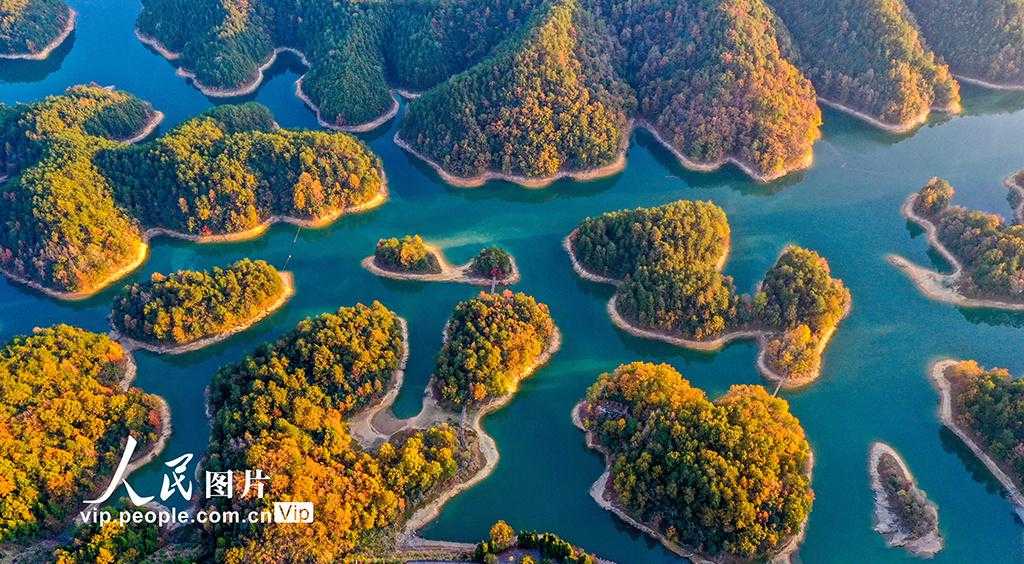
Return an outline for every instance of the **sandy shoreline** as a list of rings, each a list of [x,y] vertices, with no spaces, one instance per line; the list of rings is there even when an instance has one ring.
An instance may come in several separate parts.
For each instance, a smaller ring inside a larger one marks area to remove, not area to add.
[[[900,256],[893,254],[887,255],[887,261],[908,276],[921,293],[930,299],[964,308],[981,308],[1014,311],[1024,311],[1024,304],[991,299],[971,298],[963,295],[957,288],[959,281],[965,274],[965,269],[957,257],[943,245],[938,236],[938,227],[931,221],[918,215],[913,208],[919,193],[913,193],[905,201],[901,208],[901,212],[904,217],[923,228],[926,233],[929,245],[934,249],[949,263],[953,270],[951,274],[942,274],[915,264]]]
[[[613,175],[625,169],[631,126],[624,137],[625,144],[614,161],[606,165],[590,169],[576,170],[563,170],[551,176],[534,178],[488,171],[473,177],[460,177],[448,172],[439,164],[412,147],[396,132],[393,142],[398,146],[431,167],[446,183],[456,187],[467,188],[479,187],[490,181],[503,181],[513,183],[526,188],[544,188],[561,179],[567,178],[579,181],[589,181]]]
[[[779,332],[757,329],[747,329],[728,332],[712,339],[698,340],[690,339],[655,330],[642,328],[632,324],[619,313],[616,306],[618,294],[614,294],[606,306],[607,315],[615,327],[635,337],[656,340],[691,350],[710,352],[718,351],[734,341],[752,339],[757,341],[759,348],[756,365],[760,374],[769,381],[777,384],[779,388],[789,390],[803,387],[817,380],[821,374],[820,362],[818,370],[814,373],[803,377],[791,377],[780,374],[768,365],[766,354],[768,339]],[[572,247],[572,242],[578,230],[574,229],[563,241],[563,247],[569,255],[573,269],[580,277],[593,282],[607,284],[618,287],[621,281],[601,276],[587,271],[578,260]],[[822,335],[816,347],[817,354],[822,356],[838,325]],[[730,255],[728,251],[717,261],[717,270],[721,271]],[[852,307],[849,303],[840,321],[849,315]]]
[[[943,540],[937,528],[930,531],[925,535],[915,539],[909,538],[908,533],[901,530],[897,518],[889,508],[889,501],[878,471],[878,463],[883,455],[888,454],[895,460],[905,478],[914,490],[924,495],[903,458],[889,445],[875,441],[871,446],[868,459],[868,469],[871,487],[874,493],[874,529],[884,537],[889,547],[901,547],[914,555],[929,558],[933,556],[943,548]],[[927,500],[928,510],[938,522],[938,509],[935,503]]]
[[[470,269],[473,262],[472,260],[462,265],[452,265],[446,259],[442,251],[435,246],[427,244],[427,248],[437,258],[441,269],[441,273],[429,273],[395,272],[378,266],[373,255],[364,258],[361,262],[362,267],[376,276],[398,280],[430,282],[440,282],[463,283],[472,285],[488,287],[493,284],[503,286],[513,285],[519,282],[521,278],[517,263],[511,255],[512,271],[510,275],[502,279],[495,280],[470,275]]]
[[[938,412],[940,421],[960,439],[987,468],[1003,487],[1018,516],[1024,520],[1024,495],[1014,481],[975,441],[969,432],[958,425],[954,417],[952,405],[952,385],[946,375],[946,371],[961,361],[953,359],[946,359],[935,362],[930,368],[929,377],[941,397]]]
[[[0,60],[26,60],[39,61],[44,60],[68,38],[75,29],[77,20],[77,12],[68,7],[68,19],[60,34],[40,51],[33,53],[14,53],[8,54],[0,53]]]
[[[605,462],[605,470],[592,485],[589,491],[590,495],[600,507],[614,514],[626,523],[657,540],[667,549],[677,555],[690,560],[695,564],[717,564],[735,560],[729,557],[714,558],[673,542],[649,526],[638,521],[608,499],[608,483],[610,476],[611,454],[606,448],[596,442],[592,433],[584,427],[580,413],[585,400],[576,403],[570,413],[574,425],[584,433],[586,446],[602,454]],[[790,562],[803,540],[806,532],[806,518],[799,532],[786,542],[781,551],[769,561],[775,563]],[[806,474],[810,478],[813,471],[814,459],[812,451]]]
[[[255,316],[245,324],[236,326],[202,339],[179,345],[158,345],[137,340],[122,334],[115,328],[111,330],[110,335],[112,339],[120,342],[127,351],[144,350],[160,354],[176,355],[195,351],[226,340],[241,332],[246,331],[284,306],[295,295],[294,278],[292,272],[279,272],[283,287],[281,295],[273,302],[265,307]]]

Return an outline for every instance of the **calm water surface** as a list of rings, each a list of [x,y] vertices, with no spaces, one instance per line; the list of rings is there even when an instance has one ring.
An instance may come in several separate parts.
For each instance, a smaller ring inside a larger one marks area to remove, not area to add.
[[[888,562],[911,560],[901,550],[890,550],[871,528],[872,500],[866,472],[866,454],[872,440],[887,441],[903,454],[925,490],[938,505],[946,548],[934,559],[939,562],[1022,562],[1022,527],[994,480],[936,420],[937,396],[926,379],[926,367],[941,356],[963,357],[1024,373],[1024,316],[964,311],[925,300],[884,258],[892,251],[945,269],[927,249],[922,236],[899,216],[899,202],[933,176],[944,176],[958,188],[959,203],[1004,214],[1009,211],[1001,179],[1024,165],[1024,96],[965,89],[965,116],[933,121],[910,137],[890,137],[828,110],[813,169],[769,186],[755,185],[733,169],[709,175],[686,172],[645,133],[634,136],[626,171],[614,178],[590,183],[560,182],[545,190],[527,190],[497,182],[472,190],[449,187],[391,143],[397,121],[363,137],[385,162],[392,200],[372,213],[343,219],[325,230],[301,232],[294,244],[295,227],[277,226],[256,242],[202,246],[162,239],[153,243],[149,260],[131,279],[146,280],[152,272],[225,265],[241,257],[261,258],[281,267],[290,253],[299,293],[283,310],[251,330],[210,349],[174,358],[140,353],[137,386],[166,398],[172,408],[174,430],[165,459],[186,452],[203,454],[209,429],[203,411],[203,391],[216,369],[292,328],[302,318],[359,302],[380,300],[410,322],[412,356],[406,382],[395,408],[400,417],[415,414],[439,344],[441,329],[454,304],[478,291],[468,286],[387,281],[372,276],[358,266],[380,237],[417,232],[443,247],[452,261],[465,261],[484,245],[501,244],[516,255],[524,275],[518,288],[548,304],[565,338],[560,354],[523,386],[516,400],[484,422],[502,450],[500,464],[486,481],[450,502],[424,536],[470,541],[486,536],[489,525],[501,517],[517,527],[552,530],[608,558],[631,563],[670,562],[675,557],[599,508],[587,493],[604,466],[571,423],[568,412],[599,373],[634,360],[668,362],[714,398],[736,383],[762,383],[754,367],[756,346],[739,342],[716,354],[690,352],[624,335],[608,322],[603,308],[613,289],[578,280],[559,242],[583,218],[619,208],[658,205],[684,198],[713,200],[727,211],[733,231],[733,254],[726,269],[743,291],[753,287],[788,242],[820,251],[853,292],[854,308],[827,350],[822,378],[807,390],[784,394],[803,424],[816,453],[814,488],[817,496],[800,556],[806,562]],[[140,5],[130,0],[76,0],[80,24],[72,39],[45,62],[0,62],[0,102],[28,102],[86,81],[118,86],[148,100],[167,115],[161,132],[215,104],[174,74],[174,67],[136,41],[131,32]],[[4,281],[0,281],[0,340],[60,321],[104,332],[114,289],[82,303],[61,303]],[[315,119],[293,95],[293,83],[303,70],[294,59],[282,58],[252,99],[267,105],[284,127],[316,127]],[[162,473],[158,461],[131,478],[137,490],[156,491]]]

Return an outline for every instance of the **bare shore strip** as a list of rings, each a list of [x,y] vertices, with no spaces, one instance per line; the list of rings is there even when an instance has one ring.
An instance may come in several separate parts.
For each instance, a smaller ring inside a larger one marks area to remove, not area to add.
[[[959,104],[951,104],[946,107],[933,106],[923,111],[906,122],[900,123],[893,123],[881,120],[880,118],[849,107],[838,102],[819,96],[817,99],[819,103],[863,121],[877,128],[893,134],[908,134],[927,122],[932,111],[937,111],[952,115],[961,113],[963,107]]]
[[[361,262],[362,267],[377,276],[398,280],[403,280],[429,282],[439,282],[462,283],[487,287],[493,284],[504,286],[512,285],[518,283],[521,278],[519,270],[514,258],[510,256],[512,263],[512,271],[507,277],[500,279],[492,279],[471,275],[472,260],[462,265],[453,265],[448,262],[441,250],[434,246],[427,244],[427,248],[437,259],[441,269],[441,273],[427,273],[399,272],[388,270],[377,265],[373,255],[364,258]]]
[[[304,54],[296,49],[285,47],[277,47],[271,53],[267,60],[255,70],[254,75],[237,87],[231,88],[220,88],[206,85],[199,80],[195,73],[183,67],[177,69],[176,74],[191,81],[196,88],[204,95],[215,98],[224,98],[244,96],[255,92],[261,84],[264,78],[264,72],[272,66],[281,52],[289,52],[298,56],[308,68],[309,66]],[[148,45],[153,46],[152,42]]]
[[[77,12],[69,7],[68,19],[60,34],[40,51],[33,53],[0,53],[0,60],[26,60],[39,61],[44,60],[68,38],[75,29],[77,18]]]
[[[342,125],[328,121],[323,117],[320,108],[304,92],[302,87],[305,74],[295,82],[295,95],[314,113],[319,125],[328,129],[353,133],[362,133],[371,131],[383,125],[396,116],[400,108],[399,103],[393,91],[389,91],[392,103],[388,110],[376,118],[362,124]],[[302,59],[308,68],[308,63],[303,54]]]
[[[373,198],[365,203],[337,210],[321,218],[310,220],[280,215],[272,216],[256,227],[240,232],[218,235],[208,235],[204,236],[187,234],[159,227],[147,229],[143,234],[135,256],[128,264],[109,275],[103,280],[89,289],[75,292],[65,292],[51,289],[0,267],[0,273],[11,280],[34,289],[56,299],[68,301],[82,301],[98,294],[142,265],[148,256],[149,241],[158,236],[165,236],[201,244],[238,242],[250,240],[261,236],[268,228],[277,223],[284,223],[312,229],[325,227],[344,215],[365,212],[380,206],[388,200],[386,180],[382,180],[382,190]]]
[[[954,76],[957,80],[988,89],[1004,91],[1024,91],[1024,83],[995,83],[981,79],[967,76],[960,74],[954,74]]]
[[[129,351],[144,350],[158,354],[177,355],[195,351],[226,340],[235,335],[252,327],[285,305],[295,295],[294,278],[292,272],[278,272],[282,282],[282,294],[273,302],[265,307],[255,316],[243,324],[235,326],[205,338],[179,345],[165,345],[149,343],[137,340],[122,334],[116,328],[109,331],[112,339],[118,341]]]
[[[1003,487],[1012,504],[1014,510],[1020,518],[1024,520],[1024,497],[1019,486],[1015,482],[1000,466],[975,440],[971,432],[958,424],[953,413],[952,396],[952,384],[946,373],[951,368],[962,361],[954,359],[943,359],[932,364],[929,373],[929,377],[940,395],[940,402],[938,413],[941,422],[959,438],[987,468]]]
[[[473,431],[477,436],[484,465],[468,479],[453,484],[426,505],[417,509],[408,519],[398,537],[396,545],[401,553],[442,552],[461,554],[472,551],[475,546],[470,544],[427,540],[417,536],[420,530],[439,515],[441,509],[447,501],[488,477],[497,465],[499,454],[495,441],[482,429],[481,422],[486,415],[503,407],[514,397],[514,393],[496,399],[474,410],[465,410],[460,414],[449,411],[439,405],[433,393],[433,377],[427,385],[421,410],[416,416],[401,421],[394,417],[391,407],[402,386],[409,352],[407,325],[402,319],[403,352],[399,367],[392,376],[388,390],[381,400],[363,410],[348,420],[349,433],[365,448],[372,448],[396,433],[408,430],[426,429],[435,424],[448,422]],[[548,362],[561,346],[561,336],[557,329],[544,350],[533,363],[524,368],[520,380],[527,378]],[[441,342],[447,342],[447,324]]]
[[[137,26],[134,31],[136,38],[141,42],[151,48],[164,58],[170,61],[174,61],[178,59],[183,55],[179,52],[175,52],[171,50],[154,37],[144,34]]]
[[[820,367],[815,373],[798,378],[781,375],[769,366],[766,356],[767,341],[775,332],[758,329],[748,329],[729,332],[712,339],[698,340],[688,339],[668,333],[639,327],[626,320],[618,311],[616,306],[617,294],[608,301],[606,309],[611,322],[619,329],[636,337],[640,338],[656,340],[687,349],[708,352],[718,351],[734,341],[739,340],[753,339],[758,342],[759,348],[756,365],[761,375],[766,379],[776,384],[782,389],[797,389],[808,385],[820,377]],[[587,271],[578,260],[572,247],[572,241],[578,231],[574,230],[563,241],[563,247],[569,255],[574,270],[580,277],[593,282],[612,285],[618,287],[621,281],[601,276]],[[819,356],[823,354],[836,328],[832,328],[819,340],[816,351]],[[725,253],[719,260],[717,267],[721,271],[729,253]],[[848,306],[844,313],[843,318],[849,315],[852,307]]]
[[[163,112],[156,110],[154,110],[150,117],[138,132],[132,136],[118,141],[125,144],[134,144],[142,141],[151,135],[162,122],[165,116]]]
[[[929,558],[933,556],[943,548],[943,540],[937,527],[921,537],[911,538],[908,532],[903,530],[895,515],[890,508],[890,502],[878,472],[878,464],[883,455],[888,454],[895,460],[905,478],[917,492],[921,492],[905,461],[894,449],[885,443],[874,442],[869,450],[868,468],[871,486],[874,493],[874,529],[883,535],[889,547],[902,547],[914,555]],[[936,504],[929,500],[927,507],[937,523],[938,511]]]
[[[905,201],[901,209],[902,216],[925,229],[929,245],[933,248],[949,263],[953,270],[951,274],[942,274],[915,264],[900,256],[893,254],[887,256],[888,262],[906,274],[922,294],[933,300],[964,308],[976,308],[997,309],[1011,311],[1024,311],[1024,303],[1007,302],[993,299],[971,298],[964,295],[958,290],[958,284],[966,272],[960,261],[939,239],[937,226],[931,221],[918,215],[913,208],[918,197],[918,193],[913,193]]]
[[[589,181],[617,174],[625,168],[630,128],[624,136],[625,141],[617,156],[611,163],[597,168],[578,170],[563,170],[551,176],[536,178],[488,171],[473,177],[462,177],[449,173],[438,163],[415,149],[396,132],[393,140],[396,145],[428,165],[449,185],[464,188],[472,188],[479,187],[490,181],[503,181],[516,184],[526,188],[544,188],[561,179],[568,178],[578,181]]]
[[[600,507],[611,512],[626,523],[659,541],[667,550],[696,564],[719,564],[736,560],[727,556],[716,558],[683,546],[670,540],[652,527],[634,518],[612,501],[612,493],[609,485],[611,461],[611,453],[595,440],[593,434],[584,427],[580,411],[585,402],[581,401],[574,406],[571,412],[571,417],[574,425],[584,432],[586,446],[601,453],[605,461],[605,470],[592,485],[589,491],[591,496]],[[799,532],[786,542],[778,553],[770,561],[777,564],[790,562],[805,537],[807,521],[805,520]],[[808,478],[812,476],[814,460],[812,451],[806,471]]]

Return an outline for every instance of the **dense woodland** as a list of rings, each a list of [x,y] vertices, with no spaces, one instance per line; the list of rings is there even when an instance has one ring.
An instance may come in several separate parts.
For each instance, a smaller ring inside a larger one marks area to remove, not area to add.
[[[949,205],[956,191],[943,179],[934,178],[919,191],[914,210],[937,223],[940,241],[963,263],[967,276],[960,280],[960,290],[969,295],[992,296],[1017,300],[1024,298],[1024,225],[1009,224],[999,215]]]
[[[63,0],[0,0],[0,55],[35,54],[40,52],[56,40],[64,31],[71,17],[71,10]]]
[[[813,82],[819,95],[892,124],[906,124],[933,108],[956,109],[960,104],[959,87],[948,68],[926,45],[911,13],[902,0],[766,0],[786,24],[796,53],[795,61]]]
[[[972,360],[959,363],[946,370],[946,374],[953,386],[952,400],[954,417],[958,425],[967,429],[979,442],[982,447],[1011,474],[1018,485],[1024,478],[1024,406],[1024,380],[1012,377],[1006,369],[985,370]]]
[[[786,248],[752,297],[737,294],[731,277],[721,274],[721,262],[729,250],[729,226],[725,213],[711,202],[678,201],[661,207],[611,212],[583,221],[570,240],[573,252],[582,267],[591,273],[621,281],[617,289],[616,310],[634,325],[692,339],[710,339],[732,330],[759,329],[774,332],[765,347],[769,364],[791,378],[814,376],[820,365],[820,343],[837,326],[849,306],[851,296],[840,280],[832,278],[827,261],[812,251],[793,246]]]
[[[597,558],[553,533],[528,531],[516,532],[506,521],[500,520],[492,525],[488,539],[477,544],[474,555],[474,561],[484,564],[495,564],[501,560],[500,556],[507,551],[518,549],[526,553],[517,561],[521,564],[537,564],[532,553],[536,553],[541,557],[540,563],[596,564]]]
[[[96,86],[76,86],[32,104],[0,107],[0,176],[10,176],[0,187],[0,269],[58,291],[89,292],[138,259],[143,246],[143,228],[161,227],[197,236],[238,232],[255,227],[277,214],[312,220],[325,218],[378,197],[385,188],[380,160],[361,142],[346,134],[277,129],[267,109],[259,105],[223,106],[190,120],[155,141],[136,146],[116,142],[131,137],[155,116],[151,106],[126,93]]]
[[[219,370],[211,383],[209,404],[214,417],[206,469],[217,471],[259,469],[272,478],[262,498],[238,495],[223,504],[237,511],[269,510],[272,500],[297,499],[314,502],[317,518],[311,524],[210,526],[204,531],[217,561],[235,563],[271,561],[332,562],[366,547],[371,531],[399,524],[410,509],[433,493],[438,485],[453,477],[462,464],[466,448],[453,428],[443,424],[424,430],[400,434],[371,452],[363,450],[349,435],[344,419],[380,397],[399,364],[404,345],[399,317],[376,301],[370,306],[360,305],[306,320],[275,342],[261,347],[237,364]]]
[[[454,408],[477,407],[507,395],[515,391],[520,380],[528,376],[543,353],[553,345],[557,330],[546,305],[539,303],[530,295],[506,291],[499,294],[481,292],[477,297],[458,303],[446,327],[445,342],[438,356],[434,375],[436,392],[443,404]]]
[[[442,271],[439,259],[418,234],[396,238],[380,239],[376,246],[374,256],[374,263],[381,268],[397,272],[404,272],[426,274],[436,274]]]
[[[180,270],[165,276],[154,272],[149,282],[129,284],[114,300],[111,322],[122,335],[148,343],[163,345],[182,345],[248,325],[282,297],[286,289],[278,271],[266,262],[243,259],[226,268],[216,267],[209,271]]]
[[[671,366],[634,362],[602,375],[588,391],[580,413],[585,427],[610,457],[610,486],[617,506],[656,529],[668,539],[715,558],[730,555],[744,559],[767,559],[799,532],[810,511],[813,499],[809,475],[812,452],[799,422],[790,412],[786,400],[773,397],[761,386],[734,386],[723,396],[712,403],[701,390],[693,387]]]
[[[371,200],[383,191],[384,179],[380,161],[364,144],[348,134],[278,129],[265,107],[252,103],[246,105],[222,107],[190,120],[152,142],[102,153],[97,161],[106,176],[112,180],[118,202],[146,225],[201,236],[239,232],[252,229],[278,215],[316,221]]]
[[[472,275],[479,277],[495,280],[502,280],[506,279],[514,273],[514,264],[511,255],[506,251],[498,247],[489,247],[480,251],[473,259],[470,264],[469,270]]]
[[[53,564],[133,564],[144,561],[158,550],[163,543],[160,528],[156,524],[138,523],[123,524],[117,520],[103,525],[95,524],[82,524],[76,529],[70,542],[56,549],[53,553]],[[117,515],[117,508],[105,506],[105,510]],[[179,564],[175,561],[167,564]]]
[[[59,95],[26,105],[0,106],[0,175],[10,175],[9,181],[0,185],[0,227],[0,266],[6,271],[57,290],[76,292],[90,289],[134,260],[142,243],[140,230],[133,219],[113,199],[114,188],[92,160],[98,151],[116,148],[115,140],[140,129],[153,113],[152,108],[126,93],[93,86],[76,86]]]
[[[1024,0],[906,0],[907,5],[911,8],[929,45],[948,62],[951,69],[956,74],[997,84],[1010,85],[1024,85]]]
[[[138,453],[143,452],[155,442],[161,423],[157,398],[132,387],[122,391],[119,383],[125,375],[129,360],[123,348],[106,336],[63,325],[59,325],[10,340],[0,351],[0,516],[0,542],[24,538],[40,531],[58,528],[83,499],[105,485],[121,457],[124,443],[129,433],[139,441]]]

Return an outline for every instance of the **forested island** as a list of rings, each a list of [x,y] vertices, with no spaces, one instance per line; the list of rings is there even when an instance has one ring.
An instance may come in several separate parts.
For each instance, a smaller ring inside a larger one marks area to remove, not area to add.
[[[407,235],[400,238],[379,239],[373,255],[365,258],[362,262],[363,267],[376,275],[392,279],[445,282],[458,282],[484,286],[516,284],[521,276],[514,259],[509,253],[499,247],[489,247],[482,250],[468,263],[456,266],[449,263],[440,249],[425,242],[420,235]]]
[[[192,351],[222,340],[249,327],[282,306],[294,293],[293,282],[289,273],[282,273],[264,261],[243,259],[226,268],[214,268],[208,271],[181,270],[167,275],[154,272],[149,282],[127,285],[114,300],[111,316],[111,322],[120,339],[135,347],[170,354]]]
[[[279,220],[317,227],[348,212],[370,208],[386,200],[386,184],[380,161],[361,142],[345,134],[277,129],[267,109],[259,105],[221,106],[188,121],[153,142],[132,145],[154,129],[162,116],[146,103],[124,92],[96,86],[73,86],[64,93],[34,103],[0,107],[0,174],[5,203],[0,209],[0,268],[8,277],[59,298],[78,299],[92,295],[128,273],[145,261],[148,237],[170,235],[197,241],[236,239],[257,235],[268,225]]]
[[[1012,377],[1006,369],[984,369],[975,361],[942,360],[933,364],[930,370],[930,377],[940,395],[939,417],[943,424],[957,436],[987,468],[1003,486],[1018,515],[1024,516],[1024,495],[1021,490],[1024,479],[1024,420],[1021,411],[1024,400],[1024,380]]]
[[[822,354],[839,322],[848,314],[852,296],[839,279],[832,278],[828,262],[813,251],[788,245],[752,295],[738,295],[731,277],[720,273],[728,256],[730,231],[726,214],[712,202],[681,200],[664,206],[612,212],[586,220],[564,240],[575,271],[584,278],[618,287],[608,306],[609,316],[618,327],[639,337],[656,339],[680,346],[702,350],[716,350],[734,339],[756,338],[762,348],[757,364],[763,375],[785,387],[798,387],[814,381],[820,374]]]
[[[920,267],[899,256],[889,255],[889,261],[908,275],[922,292],[930,298],[963,307],[977,307],[1024,311],[1024,224],[1009,224],[999,215],[950,205],[956,191],[947,181],[934,177],[918,192],[908,197],[901,210],[905,217],[925,229],[929,244],[938,251],[954,270],[947,275]]]
[[[481,406],[509,396],[516,391],[520,380],[530,376],[537,367],[545,363],[560,345],[560,336],[546,305],[539,303],[530,295],[506,291],[500,294],[482,292],[475,298],[461,302],[456,307],[446,327],[443,347],[438,356],[434,377],[435,390],[443,406],[458,409]]]
[[[905,461],[892,447],[879,441],[871,445],[868,464],[871,485],[875,498],[874,527],[883,536],[890,547],[900,547],[917,556],[932,557],[943,548],[943,540],[939,532],[937,507],[917,485]]]
[[[843,0],[824,2],[813,0],[766,0],[786,24],[791,35],[795,63],[809,77],[822,101],[889,131],[906,132],[925,122],[932,109],[950,113],[961,111],[959,86],[946,65],[927,46],[909,9],[901,0]],[[825,22],[842,22],[842,25],[829,25]]]
[[[29,540],[43,532],[58,533],[85,499],[105,487],[121,457],[127,436],[132,435],[139,443],[128,473],[158,454],[169,433],[169,412],[161,399],[129,386],[136,370],[129,354],[110,337],[63,325],[58,325],[10,340],[0,351],[0,416],[4,430],[0,436],[0,496],[0,543]]]
[[[498,520],[490,529],[488,539],[477,544],[474,554],[474,561],[484,564],[495,564],[518,556],[517,563],[522,564],[552,563],[581,564],[597,564],[597,557],[572,544],[553,533],[529,531],[518,532],[503,520]]]
[[[74,30],[76,21],[76,13],[62,0],[8,0],[0,4],[0,59],[18,59],[41,60],[47,58],[52,51],[61,45]]]
[[[587,433],[587,445],[605,454],[606,470],[590,491],[599,504],[642,531],[659,539],[668,549],[683,557],[716,562],[764,560],[791,555],[799,544],[814,497],[811,485],[813,454],[798,420],[790,413],[787,401],[772,396],[761,386],[732,386],[724,396],[711,402],[700,389],[694,388],[672,366],[636,362],[618,367],[614,372],[601,375],[572,413],[575,424]]]
[[[905,0],[913,12],[927,41],[936,52],[948,62],[951,69],[960,79],[986,87],[1001,89],[1024,89],[1024,8],[1019,0]]]

